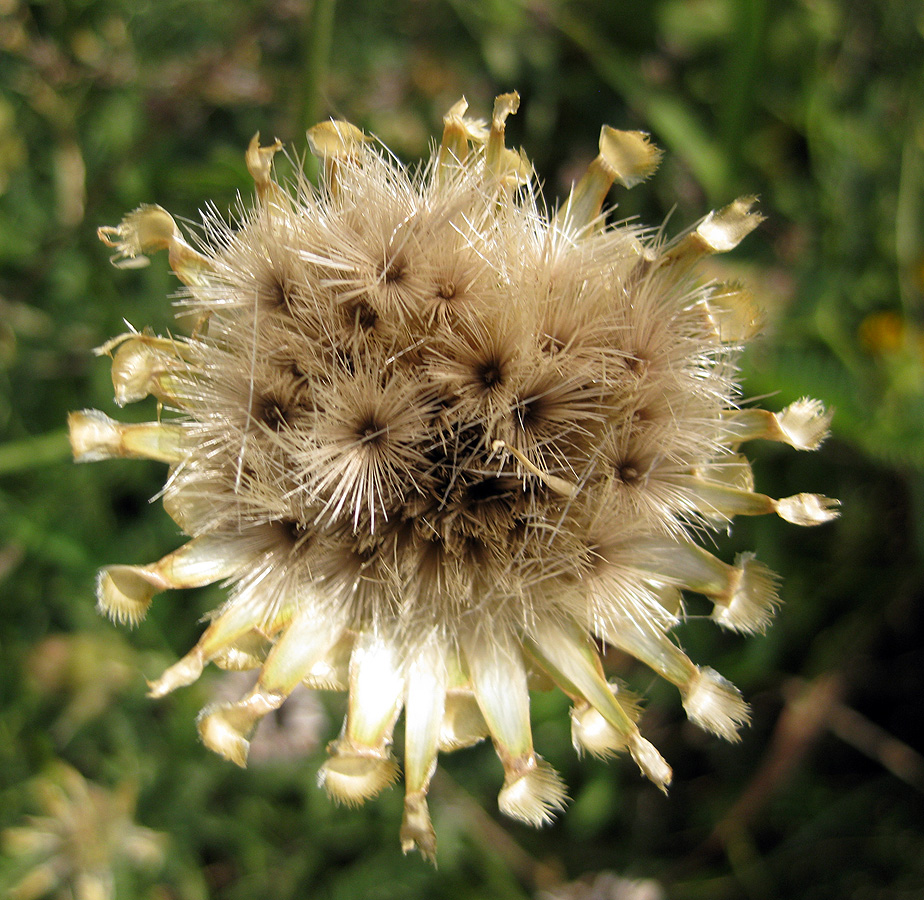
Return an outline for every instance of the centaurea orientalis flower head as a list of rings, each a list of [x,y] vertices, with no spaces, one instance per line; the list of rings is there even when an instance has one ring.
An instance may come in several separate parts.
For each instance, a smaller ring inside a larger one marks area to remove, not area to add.
[[[750,198],[738,199],[669,243],[655,229],[607,222],[602,206],[614,181],[630,188],[653,173],[661,156],[644,134],[603,128],[599,154],[556,212],[548,214],[536,194],[528,160],[505,146],[505,123],[520,101],[511,93],[497,98],[490,123],[470,119],[463,99],[447,113],[442,140],[426,166],[411,173],[353,125],[327,121],[309,131],[309,146],[324,166],[320,185],[285,190],[273,180],[273,156],[281,147],[252,141],[246,160],[257,187],[255,205],[231,225],[207,214],[203,238],[195,247],[161,207],[142,207],[100,235],[123,265],[163,248],[184,287],[179,306],[199,322],[186,338],[132,331],[108,343],[118,404],[153,396],[175,415],[126,426],[95,410],[71,415],[71,438],[77,460],[137,455],[169,464],[164,507],[191,540],[154,564],[109,566],[99,574],[98,603],[113,618],[135,624],[159,591],[224,581],[231,591],[193,649],[150,686],[156,698],[197,679],[206,664],[260,670],[255,686],[243,698],[204,709],[198,726],[205,745],[243,766],[255,725],[298,685],[349,691],[348,713],[318,778],[333,799],[355,805],[382,791],[400,772],[392,731],[405,715],[403,848],[436,852],[426,795],[440,753],[490,738],[504,767],[500,810],[534,826],[547,822],[567,800],[563,781],[534,749],[529,712],[531,685],[550,680],[569,696],[575,749],[602,757],[626,750],[653,783],[666,789],[672,769],[640,730],[638,707],[605,673],[600,654],[607,643],[626,651],[676,686],[694,723],[732,740],[748,713],[739,691],[715,671],[692,662],[669,633],[682,617],[682,590],[706,595],[721,626],[746,633],[764,630],[777,603],[776,577],[748,553],[726,564],[696,541],[739,515],[774,513],[798,525],[814,525],[833,518],[835,502],[808,493],[777,500],[755,491],[742,443],[759,437],[813,450],[827,433],[828,417],[820,403],[803,399],[777,413],[741,406],[734,361],[760,320],[751,297],[741,286],[704,282],[697,271],[704,257],[732,249],[761,221]]]

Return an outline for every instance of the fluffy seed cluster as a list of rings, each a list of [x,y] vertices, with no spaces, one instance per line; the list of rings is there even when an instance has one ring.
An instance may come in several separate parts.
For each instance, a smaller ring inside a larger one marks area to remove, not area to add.
[[[703,257],[732,249],[761,220],[741,198],[672,241],[640,226],[608,224],[600,210],[614,181],[629,188],[654,172],[660,155],[643,134],[603,128],[599,154],[562,206],[550,215],[536,198],[526,157],[505,147],[505,119],[518,108],[517,94],[497,98],[490,123],[470,119],[464,99],[448,112],[441,142],[426,167],[410,172],[351,124],[327,121],[308,132],[311,151],[324,163],[321,185],[283,190],[272,178],[273,146],[252,142],[246,160],[256,183],[256,203],[231,226],[207,214],[203,241],[192,247],[166,210],[145,205],[102,233],[117,265],[136,265],[161,248],[184,286],[179,309],[197,320],[188,338],[132,331],[106,344],[119,405],[151,396],[178,415],[126,426],[93,409],[71,415],[71,438],[78,461],[133,455],[170,464],[163,505],[191,540],[153,565],[111,565],[99,574],[98,603],[114,619],[138,623],[156,592],[224,581],[231,591],[193,649],[150,686],[156,698],[197,679],[206,663],[260,672],[246,696],[204,709],[198,726],[205,745],[243,766],[255,725],[298,686],[349,691],[349,711],[318,778],[333,799],[352,804],[376,795],[399,774],[391,737],[403,710],[405,803],[401,846],[434,856],[435,838],[425,799],[438,755],[491,737],[505,772],[499,808],[519,820],[542,825],[566,802],[565,786],[532,745],[528,690],[554,683],[570,697],[574,746],[600,757],[627,750],[646,776],[664,789],[672,770],[638,728],[638,705],[604,673],[600,653],[606,643],[629,653],[676,686],[692,721],[731,740],[748,715],[738,691],[713,669],[695,665],[669,635],[682,616],[682,590],[710,598],[719,625],[747,633],[765,628],[777,602],[774,575],[748,553],[727,565],[694,540],[739,515],[774,513],[795,524],[816,525],[835,516],[834,502],[809,493],[777,500],[757,492],[740,444],[759,437],[813,450],[827,433],[828,417],[817,401],[801,400],[779,413],[739,407],[734,358],[759,323],[752,297],[739,285],[704,283],[696,272]]]

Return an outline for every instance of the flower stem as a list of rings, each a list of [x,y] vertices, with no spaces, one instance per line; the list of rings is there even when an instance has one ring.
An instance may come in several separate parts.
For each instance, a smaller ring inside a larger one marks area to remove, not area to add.
[[[310,12],[305,18],[304,27],[304,53],[301,101],[297,121],[305,130],[317,123],[321,114],[322,101],[329,65],[336,0],[315,0]],[[316,160],[309,156],[305,162],[308,177],[312,179],[317,177]]]

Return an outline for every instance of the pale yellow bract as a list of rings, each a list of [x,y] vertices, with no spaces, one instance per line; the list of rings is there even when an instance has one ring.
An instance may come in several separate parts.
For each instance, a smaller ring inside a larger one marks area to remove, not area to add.
[[[273,181],[273,156],[281,147],[253,141],[246,157],[258,191],[254,207],[231,226],[208,214],[200,246],[191,245],[166,211],[146,205],[100,234],[122,264],[164,248],[186,291],[179,308],[200,322],[189,338],[131,332],[107,344],[119,404],[152,395],[176,416],[125,426],[94,410],[71,415],[71,435],[77,460],[136,455],[169,463],[164,506],[191,540],[155,564],[108,566],[99,577],[99,606],[116,620],[139,622],[156,592],[226,580],[231,592],[193,649],[150,687],[155,697],[196,680],[206,663],[261,670],[247,696],[203,710],[198,727],[207,746],[243,766],[253,729],[299,685],[349,691],[349,711],[318,779],[335,800],[359,804],[398,776],[391,735],[402,710],[405,718],[403,848],[436,853],[426,797],[438,754],[490,737],[505,768],[500,810],[538,826],[566,803],[565,785],[533,748],[529,708],[530,684],[549,678],[571,698],[574,747],[603,757],[625,749],[655,785],[668,786],[671,768],[638,729],[638,708],[604,672],[600,647],[614,644],[677,686],[692,721],[731,740],[748,715],[738,690],[712,669],[693,663],[668,634],[682,617],[682,590],[706,595],[719,625],[747,633],[765,628],[777,602],[775,576],[747,553],[728,565],[697,545],[695,538],[741,515],[773,513],[799,525],[816,525],[835,516],[834,502],[808,493],[776,500],[757,492],[740,444],[759,437],[813,450],[824,439],[829,418],[819,402],[802,399],[779,413],[740,407],[734,360],[760,318],[750,294],[739,286],[702,282],[697,264],[709,254],[730,250],[760,222],[751,198],[738,199],[671,242],[638,225],[608,224],[601,210],[613,182],[630,187],[652,174],[661,156],[644,134],[603,128],[599,155],[556,213],[548,215],[535,193],[527,158],[504,145],[505,122],[520,100],[512,93],[498,97],[490,124],[468,118],[464,100],[447,113],[442,141],[425,167],[411,174],[353,125],[326,121],[309,132],[309,145],[324,165],[321,185],[284,190]]]

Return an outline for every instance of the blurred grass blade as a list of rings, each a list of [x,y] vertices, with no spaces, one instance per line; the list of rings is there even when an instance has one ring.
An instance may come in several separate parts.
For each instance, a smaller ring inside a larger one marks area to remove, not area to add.
[[[563,9],[554,14],[554,23],[564,35],[583,51],[599,76],[627,101],[649,125],[660,143],[666,145],[671,153],[682,158],[705,190],[709,200],[719,202],[732,191],[728,161],[719,144],[682,101],[654,88],[639,74],[637,65],[628,61],[625,56],[613,47],[605,44],[591,28]]]
[[[63,461],[69,458],[71,454],[67,431],[61,430],[0,445],[0,475],[16,473]]]

